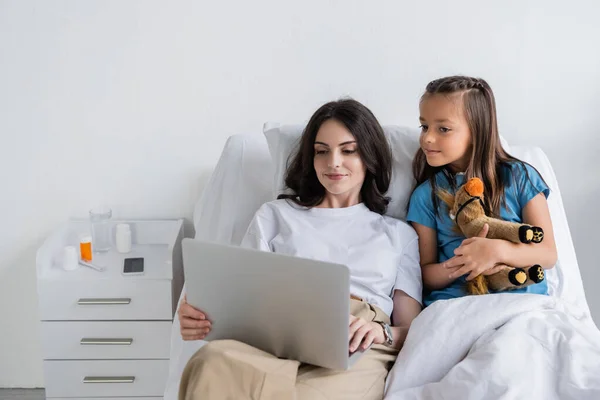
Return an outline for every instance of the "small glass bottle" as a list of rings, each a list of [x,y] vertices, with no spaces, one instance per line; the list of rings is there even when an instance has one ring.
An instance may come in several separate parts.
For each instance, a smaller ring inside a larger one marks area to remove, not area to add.
[[[92,246],[94,252],[105,252],[111,249],[110,232],[110,220],[112,216],[112,210],[107,207],[97,207],[89,211],[90,217],[92,237]]]

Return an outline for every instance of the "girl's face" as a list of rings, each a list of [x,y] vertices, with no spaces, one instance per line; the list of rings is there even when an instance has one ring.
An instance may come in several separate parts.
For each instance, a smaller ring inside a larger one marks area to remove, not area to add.
[[[472,150],[472,139],[460,93],[447,95],[441,94],[425,95],[420,104],[420,116],[421,128],[420,145],[430,166],[436,167],[448,165],[455,172],[464,172],[468,167]]]
[[[331,119],[324,122],[317,133],[314,145],[314,168],[319,181],[326,190],[328,196],[333,195],[355,200],[353,202],[358,203],[362,186],[365,178],[366,168],[359,154],[355,137],[347,130],[345,126],[336,120]]]

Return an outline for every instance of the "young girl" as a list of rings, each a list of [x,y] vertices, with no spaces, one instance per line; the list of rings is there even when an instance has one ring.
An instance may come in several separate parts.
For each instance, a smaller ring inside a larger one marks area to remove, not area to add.
[[[432,81],[427,86],[420,103],[421,136],[419,149],[413,163],[413,172],[418,184],[411,196],[407,218],[418,234],[420,257],[425,291],[424,304],[428,305],[437,300],[466,296],[465,282],[481,274],[488,275],[497,271],[496,265],[500,263],[520,267],[538,264],[545,269],[553,268],[557,255],[547,201],[549,188],[535,168],[509,155],[502,147],[499,137],[494,96],[490,86],[482,79],[460,76],[451,76]],[[452,193],[471,177],[480,177],[484,183],[486,214],[510,221],[525,223],[543,228],[544,240],[538,244],[516,244],[502,240],[485,238],[489,226],[485,226],[477,237],[467,239],[453,229],[454,223],[450,218],[447,206],[436,196],[439,189]],[[548,294],[546,280],[511,292]]]

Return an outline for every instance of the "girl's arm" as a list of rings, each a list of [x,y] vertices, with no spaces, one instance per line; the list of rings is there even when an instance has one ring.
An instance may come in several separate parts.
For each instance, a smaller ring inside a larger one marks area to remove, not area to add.
[[[437,244],[437,235],[435,230],[429,227],[413,222],[411,224],[417,233],[419,240],[419,245],[420,261],[422,273],[423,283],[426,288],[430,290],[435,290],[444,288],[451,284],[457,278],[450,278],[450,274],[454,271],[444,267],[444,263],[438,263]]]
[[[455,270],[450,274],[453,279],[469,273],[468,280],[482,273],[488,274],[493,271],[485,272],[492,269],[496,264],[504,264],[519,267],[527,267],[537,264],[546,269],[552,268],[557,261],[557,251],[547,201],[544,195],[540,193],[530,200],[523,209],[523,222],[530,225],[541,227],[544,231],[544,240],[538,244],[517,244],[498,239],[489,239],[482,237],[466,239],[455,251],[456,256],[444,263],[449,270]]]
[[[393,304],[392,321],[393,325],[391,327],[394,345],[395,348],[399,350],[403,345],[412,322],[422,310],[421,304],[416,300],[408,295],[403,291],[395,289],[393,299],[394,306]]]
[[[538,244],[517,244],[506,241],[501,241],[497,243],[498,249],[498,258],[499,262],[509,265],[523,267],[539,264],[545,269],[551,269],[557,261],[557,253],[554,235],[547,201],[544,195],[541,193],[537,195],[526,204],[522,211],[524,224],[541,227],[544,232],[544,237],[542,242]]]

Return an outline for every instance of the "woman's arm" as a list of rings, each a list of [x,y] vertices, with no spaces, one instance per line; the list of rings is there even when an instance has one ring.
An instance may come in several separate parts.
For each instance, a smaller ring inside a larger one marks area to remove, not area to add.
[[[419,240],[419,251],[423,282],[424,286],[428,289],[433,290],[445,288],[456,279],[450,279],[449,274],[454,271],[444,268],[443,263],[438,263],[437,240],[437,234],[435,230],[429,227],[413,222],[411,224],[417,233]]]
[[[393,305],[392,324],[391,328],[393,340],[393,347],[399,350],[403,345],[412,322],[422,309],[421,304],[416,300],[400,290],[394,290]],[[386,341],[383,327],[377,322],[370,321],[350,315],[350,320],[349,333],[350,339],[349,350],[351,353],[360,348],[365,351],[371,344],[382,344]]]
[[[404,342],[410,326],[413,320],[420,312],[422,308],[420,302],[422,291],[422,276],[419,258],[418,239],[414,232],[410,232],[410,240],[402,249],[402,257],[398,265],[398,269],[394,284],[395,289],[392,296],[393,305],[391,331],[394,347],[400,349]],[[370,321],[350,315],[349,333],[350,337],[350,352],[354,351],[360,346],[364,351],[373,343],[382,345],[385,341],[384,327],[375,321]]]
[[[404,343],[412,322],[422,310],[421,304],[416,300],[408,295],[403,291],[395,289],[393,299],[392,327],[391,327],[393,338],[394,346],[396,349],[400,349]]]

